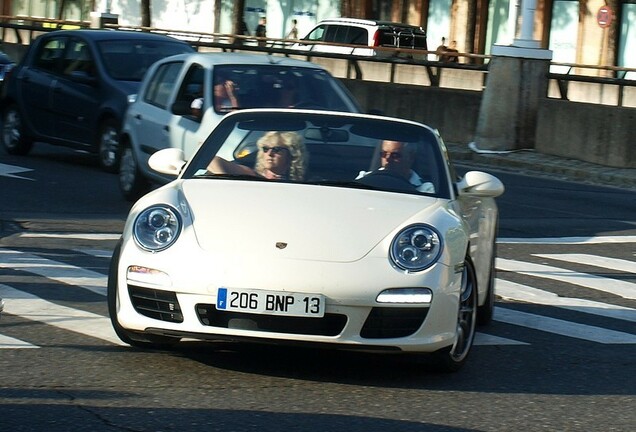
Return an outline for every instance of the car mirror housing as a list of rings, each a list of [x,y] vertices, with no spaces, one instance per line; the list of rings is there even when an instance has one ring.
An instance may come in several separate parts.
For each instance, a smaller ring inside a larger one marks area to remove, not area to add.
[[[456,185],[460,195],[483,197],[496,197],[504,193],[504,188],[503,183],[496,177],[488,173],[477,171],[468,171],[465,175]]]
[[[178,176],[186,162],[183,150],[174,148],[166,148],[154,153],[149,159],[148,163],[151,169],[159,173],[174,176]]]

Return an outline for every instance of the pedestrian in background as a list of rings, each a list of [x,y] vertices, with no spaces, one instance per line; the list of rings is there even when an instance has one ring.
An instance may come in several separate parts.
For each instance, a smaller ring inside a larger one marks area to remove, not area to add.
[[[259,19],[259,23],[256,28],[255,32],[255,36],[261,38],[265,38],[266,36],[266,25],[267,21],[265,16],[264,18],[264,16]],[[258,40],[258,45],[262,47],[267,45],[265,40]]]
[[[441,44],[437,47],[436,52],[438,61],[443,61],[445,57],[444,54],[448,48],[446,45],[446,38],[442,36],[441,40]]]
[[[457,42],[453,40],[450,44],[446,51],[445,60],[443,61],[454,63],[458,63],[459,61],[457,46]]]
[[[294,40],[298,39],[298,32],[297,25],[297,21],[296,19],[292,19],[292,27],[287,36],[287,39],[294,39]]]

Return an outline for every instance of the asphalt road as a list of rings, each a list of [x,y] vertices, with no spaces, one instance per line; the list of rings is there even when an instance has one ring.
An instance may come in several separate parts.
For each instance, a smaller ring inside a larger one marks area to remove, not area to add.
[[[410,359],[367,354],[190,341],[171,352],[145,351],[121,346],[110,337],[103,289],[111,251],[130,205],[120,197],[115,176],[100,172],[93,157],[39,144],[28,158],[19,158],[0,153],[0,296],[11,300],[0,324],[0,429],[19,431],[282,431],[505,431],[512,430],[629,431],[636,422],[636,360],[636,215],[633,192],[493,171],[508,187],[499,201],[501,215],[498,269],[496,322],[481,330],[467,366],[457,374],[437,375]]]

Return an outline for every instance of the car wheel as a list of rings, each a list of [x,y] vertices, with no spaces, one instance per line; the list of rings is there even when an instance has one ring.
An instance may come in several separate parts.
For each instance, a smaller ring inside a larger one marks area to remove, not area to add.
[[[477,324],[480,326],[484,326],[491,323],[494,315],[495,297],[495,281],[496,271],[495,267],[496,251],[496,245],[494,245],[489,274],[490,274],[487,293],[486,294],[486,301],[482,306],[478,306],[477,313]]]
[[[463,366],[466,361],[474,340],[476,331],[477,311],[477,282],[475,270],[471,260],[466,257],[462,277],[459,307],[456,330],[456,340],[452,347],[441,350],[432,355],[433,365],[435,369],[441,372],[456,372]]]
[[[113,118],[109,119],[103,120],[99,128],[98,141],[97,145],[98,151],[99,163],[103,170],[111,173],[116,172],[119,167],[119,141],[118,124]]]
[[[130,201],[135,201],[149,189],[149,182],[142,174],[135,159],[131,146],[125,146],[122,150],[119,173],[119,183],[120,189],[124,197]]]
[[[107,300],[108,310],[113,328],[118,337],[125,343],[134,347],[147,349],[168,349],[180,341],[180,339],[171,337],[157,335],[153,335],[137,332],[128,331],[122,327],[118,320],[117,313],[117,306],[118,298],[117,289],[119,256],[121,248],[121,240],[115,248],[113,254],[110,265],[107,289]]]
[[[33,144],[32,140],[28,139],[25,135],[22,121],[22,117],[16,105],[10,105],[4,112],[2,126],[2,141],[7,153],[14,155],[25,155],[29,153],[32,148]]]

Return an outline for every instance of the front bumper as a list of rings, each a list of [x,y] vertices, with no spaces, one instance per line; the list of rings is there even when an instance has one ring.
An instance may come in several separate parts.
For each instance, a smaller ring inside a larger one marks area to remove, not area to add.
[[[136,253],[127,258],[124,252],[118,265],[117,292],[117,320],[123,328],[132,331],[206,340],[233,339],[295,344],[336,345],[344,349],[370,349],[382,351],[394,351],[433,352],[451,345],[455,342],[461,273],[448,266],[439,264],[420,274],[409,274],[387,267],[386,258],[368,257],[359,262],[342,264],[311,262],[305,261],[280,264],[287,267],[286,271],[270,262],[256,270],[243,268],[242,272],[230,273],[221,265],[216,272],[209,264],[215,260],[203,255],[177,264],[162,262],[155,256],[145,261]],[[320,318],[291,317],[221,311],[216,310],[216,290],[220,285],[258,289],[324,294],[326,301],[325,317]],[[427,304],[380,304],[375,299],[383,289],[400,287],[429,287],[433,293],[433,300]],[[161,286],[130,280],[127,276],[128,264],[162,267],[170,280]],[[259,272],[264,268],[269,269],[267,273]]]

